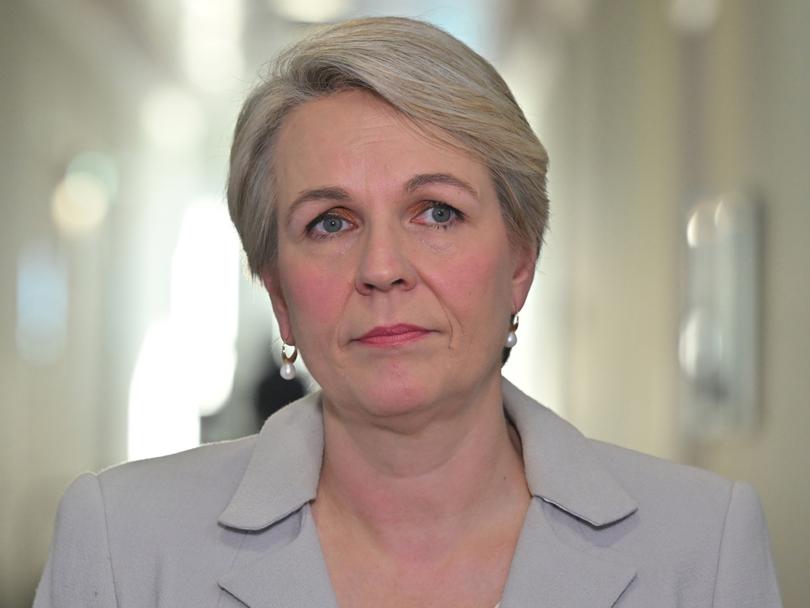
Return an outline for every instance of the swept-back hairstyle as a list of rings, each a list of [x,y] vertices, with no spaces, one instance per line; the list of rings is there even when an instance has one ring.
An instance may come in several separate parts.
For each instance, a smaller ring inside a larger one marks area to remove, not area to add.
[[[282,51],[247,99],[238,118],[231,153],[228,192],[229,211],[245,250],[250,270],[255,275],[275,267],[277,252],[277,225],[273,181],[273,149],[285,116],[293,109],[310,100],[345,90],[358,89],[372,92],[418,125],[438,127],[440,139],[469,153],[489,168],[512,243],[534,248],[538,255],[548,217],[548,200],[546,192],[547,155],[502,78],[488,62],[463,43],[433,25],[406,18],[389,17],[351,20],[327,27]]]

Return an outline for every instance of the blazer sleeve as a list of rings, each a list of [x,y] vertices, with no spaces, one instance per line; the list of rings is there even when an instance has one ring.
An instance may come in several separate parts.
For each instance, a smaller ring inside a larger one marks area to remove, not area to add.
[[[57,608],[78,607],[107,608],[117,606],[108,541],[105,508],[99,480],[95,475],[87,473],[76,479],[66,491],[60,503],[56,517],[55,530],[49,557],[36,592],[33,608]]]
[[[766,524],[758,496],[749,483],[737,482],[733,484],[722,537],[713,604],[714,608],[781,608],[782,604],[772,558]]]

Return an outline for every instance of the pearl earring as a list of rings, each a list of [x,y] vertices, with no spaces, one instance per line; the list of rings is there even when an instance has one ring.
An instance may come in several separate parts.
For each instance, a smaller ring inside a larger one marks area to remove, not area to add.
[[[517,314],[512,316],[511,323],[506,338],[505,342],[505,346],[510,349],[514,347],[517,343],[517,337],[516,332],[518,328],[519,323]]]
[[[285,351],[286,344],[282,342],[281,353],[282,361],[282,365],[280,369],[280,374],[283,379],[288,380],[293,380],[296,376],[295,362],[297,358],[298,354],[297,348],[293,345],[293,350],[292,354],[288,356]]]

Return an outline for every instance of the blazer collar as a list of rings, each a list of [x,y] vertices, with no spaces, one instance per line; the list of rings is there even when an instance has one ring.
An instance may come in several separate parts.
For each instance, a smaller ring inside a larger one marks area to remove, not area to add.
[[[527,483],[534,497],[528,508],[500,606],[514,608],[538,603],[561,608],[605,608],[613,605],[634,578],[636,569],[612,549],[590,545],[586,548],[569,545],[559,537],[545,511],[558,508],[592,525],[601,527],[626,517],[636,509],[636,502],[624,491],[595,454],[590,442],[569,424],[503,380],[504,408],[521,435]],[[314,393],[281,410],[268,419],[259,435],[242,480],[219,522],[228,527],[246,531],[260,531],[287,517],[286,525],[294,527],[291,539],[230,570],[219,579],[219,586],[251,608],[282,608],[286,606],[310,606],[338,608],[308,503],[316,497],[323,452],[323,424],[319,393]],[[247,534],[246,544],[264,535]]]
[[[553,504],[568,513],[597,527],[607,525],[627,517],[637,509],[637,503],[621,486],[596,454],[591,442],[574,427],[550,410],[530,398],[504,378],[502,387],[505,410],[517,429],[521,438],[526,479],[531,493],[536,497]]]
[[[315,524],[309,505],[305,503],[297,517],[298,528],[290,541],[260,554],[257,559],[233,568],[218,580],[219,586],[250,608],[282,608],[312,606],[320,608],[338,608],[337,603],[323,555]]]
[[[250,459],[242,479],[229,504],[220,516],[219,522],[227,527],[250,531],[262,530],[284,518],[315,498],[320,474],[323,452],[323,423],[319,390],[287,406],[268,418],[258,436]]]
[[[533,498],[526,514],[500,604],[501,608],[519,608],[541,604],[558,608],[606,608],[613,606],[635,577],[636,569],[620,555],[608,548],[592,547],[588,551],[567,544],[557,535],[544,511],[548,506],[540,498]],[[337,608],[337,602],[323,557],[318,535],[309,505],[305,503],[297,517],[297,530],[289,542],[225,573],[218,581],[218,585],[250,608],[286,608],[290,606],[317,606],[321,608]]]
[[[636,511],[637,505],[603,465],[588,439],[570,424],[523,393],[504,378],[502,388],[505,411],[519,432],[522,443],[526,478],[531,494],[594,526],[604,526],[624,518]],[[323,455],[323,427],[320,392],[315,392],[284,408],[267,420],[258,437],[246,471],[231,501],[219,518],[220,523],[231,528],[253,531],[265,529],[315,499]]]
[[[544,510],[552,508],[538,498],[533,498],[525,516],[523,526],[510,567],[500,606],[504,608],[515,608],[538,605],[560,608],[606,608],[614,605],[636,576],[636,567],[622,555],[607,547],[591,546],[586,548],[569,544],[561,539]]]

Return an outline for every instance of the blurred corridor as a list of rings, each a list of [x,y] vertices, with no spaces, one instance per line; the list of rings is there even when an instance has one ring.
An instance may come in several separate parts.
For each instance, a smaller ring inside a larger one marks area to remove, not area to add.
[[[810,4],[804,0],[399,0],[143,0],[0,1],[0,560],[0,608],[28,606],[46,556],[57,502],[66,485],[81,472],[254,432],[273,392],[266,378],[278,361],[279,343],[267,296],[247,276],[223,200],[229,140],[239,106],[264,62],[319,22],[367,14],[396,14],[422,18],[446,28],[485,55],[504,75],[550,154],[551,229],[527,310],[521,316],[521,341],[504,373],[588,435],[751,482],[760,494],[769,524],[785,607],[810,603],[810,524],[806,519],[810,506],[810,280]]]

